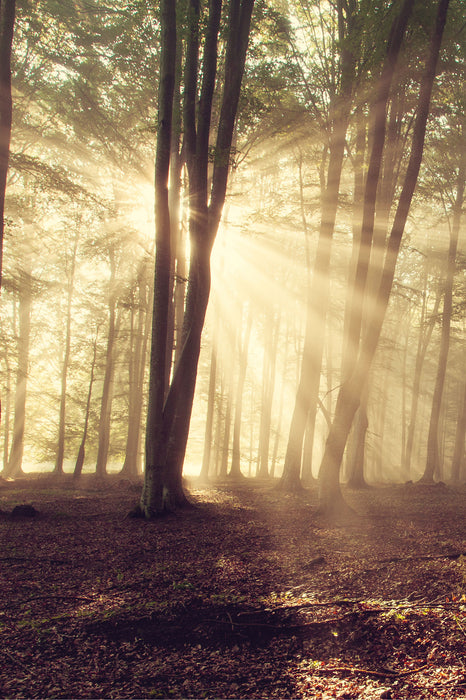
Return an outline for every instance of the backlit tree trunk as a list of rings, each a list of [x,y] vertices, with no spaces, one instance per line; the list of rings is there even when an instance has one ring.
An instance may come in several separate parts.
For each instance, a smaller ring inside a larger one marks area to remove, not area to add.
[[[16,377],[16,383],[14,409],[14,419],[12,444],[8,464],[2,473],[6,477],[16,478],[23,473],[22,466],[26,412],[27,381],[28,377],[31,319],[32,297],[32,275],[26,271],[22,271],[18,283],[19,309],[18,365]]]
[[[449,349],[451,320],[453,300],[453,284],[456,267],[456,258],[465,184],[466,154],[463,148],[462,157],[458,171],[457,190],[454,206],[453,219],[450,234],[447,275],[445,283],[440,349],[436,380],[433,396],[428,436],[426,465],[421,481],[427,483],[433,483],[435,475],[440,478],[441,468],[441,462],[439,444],[439,425]]]
[[[57,448],[56,460],[54,470],[54,474],[63,474],[63,465],[65,448],[66,416],[67,380],[70,360],[71,346],[71,308],[74,290],[74,284],[77,252],[79,240],[79,223],[78,221],[75,237],[70,265],[67,294],[66,323],[64,345],[63,361],[61,375],[61,390],[59,414],[59,422]]]
[[[365,384],[376,350],[392,287],[398,253],[418,175],[422,158],[427,120],[429,113],[430,99],[449,1],[440,0],[428,58],[420,89],[416,119],[414,125],[410,157],[393,224],[391,230],[378,294],[371,314],[368,320],[366,332],[361,344],[358,358],[351,376],[343,383],[338,395],[334,419],[328,436],[320,470],[319,498],[320,502],[319,509],[324,515],[336,516],[347,507],[342,497],[340,485],[340,469],[345,446],[354,416],[360,402],[361,392]],[[362,272],[367,271],[366,251],[361,244],[362,258]],[[404,27],[395,22],[394,31],[401,31],[404,35]],[[363,231],[368,238],[367,242],[369,246],[369,228],[365,231],[363,223]],[[406,11],[411,2],[407,0],[402,11]],[[386,76],[383,70],[382,79]]]
[[[341,3],[338,3],[339,33],[342,48],[341,63],[341,85],[339,94],[334,96],[330,117],[332,126],[329,138],[329,158],[326,183],[322,195],[322,209],[319,236],[311,283],[308,292],[306,312],[305,334],[299,381],[291,421],[283,472],[280,485],[284,490],[295,491],[301,488],[300,478],[302,459],[303,443],[306,427],[311,430],[315,421],[320,381],[324,343],[329,291],[329,271],[332,243],[339,197],[340,182],[345,148],[346,136],[351,108],[351,94],[355,71],[355,56],[349,49],[348,39],[351,35],[351,25],[345,27],[342,17]],[[347,22],[355,21],[355,12],[351,12]],[[307,465],[306,470],[309,475],[311,465]]]
[[[188,28],[184,80],[185,97],[183,114],[189,194],[190,264],[182,338],[182,347],[165,400],[160,392],[150,392],[146,440],[146,461],[145,482],[138,513],[150,517],[185,504],[186,499],[182,486],[182,473],[195,388],[202,332],[210,291],[210,256],[224,205],[230,162],[230,152],[246,56],[254,0],[230,0],[223,90],[213,164],[211,196],[208,204],[209,162],[212,108],[217,68],[217,47],[222,5],[221,0],[211,0],[206,28],[201,76],[199,81],[198,59],[200,40],[198,0],[190,0],[188,7]],[[175,2],[161,2],[162,44],[159,102],[159,134],[156,164],[156,197],[163,200],[162,211],[168,219],[163,227],[165,232],[160,241],[169,260],[169,213],[166,186],[169,166],[170,140],[176,37]],[[167,337],[167,305],[165,300],[158,300],[156,287],[154,311],[153,352],[151,358],[151,386],[164,379],[165,355],[156,354],[157,336]],[[156,259],[156,279],[165,274]],[[162,167],[162,153],[167,153],[167,163]],[[201,87],[199,98],[196,91],[199,83]],[[165,283],[160,292],[169,288]]]

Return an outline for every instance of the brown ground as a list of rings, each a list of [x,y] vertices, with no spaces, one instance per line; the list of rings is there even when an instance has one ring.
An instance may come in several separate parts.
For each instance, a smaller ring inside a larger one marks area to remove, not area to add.
[[[47,478],[0,484],[0,696],[13,698],[466,698],[466,555],[466,491],[444,487],[396,486],[344,493],[360,517],[338,528],[315,517],[315,492],[306,492],[303,497],[283,496],[266,483],[226,484],[191,490],[199,507],[149,523],[125,517],[138,499],[140,486],[111,479],[102,485],[87,477],[77,489],[67,479],[58,484]],[[32,504],[39,513],[34,517],[10,515],[14,505]]]

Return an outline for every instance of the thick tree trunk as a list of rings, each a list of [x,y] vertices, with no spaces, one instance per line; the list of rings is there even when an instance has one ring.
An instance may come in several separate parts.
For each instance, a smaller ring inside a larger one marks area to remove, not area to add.
[[[212,103],[216,81],[217,45],[221,14],[221,0],[211,0],[205,37],[200,95],[198,99],[199,5],[198,0],[189,0],[189,30],[186,45],[184,119],[184,129],[189,187],[191,257],[183,329],[181,353],[164,403],[160,405],[160,393],[150,394],[146,441],[146,460],[145,483],[137,513],[149,518],[187,503],[182,486],[182,472],[194,396],[202,332],[210,291],[210,256],[222,213],[230,164],[230,151],[244,67],[254,0],[231,0],[225,63],[224,93],[220,111],[212,179],[211,202],[207,204]],[[175,60],[173,51],[176,44],[176,21],[173,2],[162,2],[162,50],[161,85],[173,71]],[[160,315],[154,312],[153,350],[160,335],[166,344],[167,330],[167,310]],[[161,356],[151,358],[151,385],[162,379],[156,374],[159,367],[164,378],[165,358],[162,366]],[[156,192],[163,195],[163,210],[169,219],[168,200],[161,184],[167,183],[168,163]],[[156,165],[163,151],[170,148],[170,135],[159,133]],[[159,104],[159,117],[163,107],[171,109],[173,97],[161,91],[165,98]],[[164,236],[163,245],[167,251],[170,245]],[[156,296],[155,308],[160,312],[161,306]],[[156,260],[156,280],[160,273],[159,264]],[[168,123],[168,115],[166,120],[159,118],[159,124]]]

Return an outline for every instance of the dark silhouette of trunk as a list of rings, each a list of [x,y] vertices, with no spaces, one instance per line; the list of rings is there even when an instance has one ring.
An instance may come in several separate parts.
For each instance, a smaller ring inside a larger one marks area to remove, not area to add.
[[[378,294],[371,312],[354,369],[339,390],[333,423],[328,436],[319,474],[319,509],[322,514],[336,517],[348,509],[341,492],[340,483],[340,470],[344,451],[353,419],[360,402],[361,393],[366,381],[377,346],[391,291],[399,249],[416,184],[422,158],[427,120],[429,113],[430,99],[446,18],[449,0],[440,0],[428,58],[420,89],[417,112],[413,130],[411,151],[402,189],[391,230]],[[356,273],[357,278],[361,269],[361,280],[356,279],[356,287],[364,291],[362,280],[367,273],[368,262],[366,244],[370,245],[368,224],[363,225],[360,250],[362,258]],[[404,34],[406,23],[396,21],[389,41],[388,58],[390,63],[395,40],[398,33]],[[387,69],[383,68],[380,88],[382,92],[386,89]],[[406,0],[400,14],[400,18],[411,9],[412,0]],[[357,317],[353,321],[356,328],[359,322]],[[369,189],[368,198],[374,196]],[[354,309],[361,302],[355,301]],[[374,142],[373,147],[379,148]]]
[[[77,479],[81,476],[85,458],[85,448],[88,430],[92,392],[94,380],[97,351],[97,331],[93,346],[93,356],[91,366],[90,377],[85,410],[84,424],[82,437],[73,473],[73,478]]]
[[[182,484],[182,472],[195,388],[202,332],[210,290],[210,256],[224,205],[230,162],[230,152],[246,56],[254,0],[231,0],[225,58],[225,74],[213,165],[211,195],[208,203],[209,163],[212,107],[217,67],[217,46],[221,14],[221,0],[211,0],[206,27],[201,80],[198,75],[199,31],[199,0],[191,0],[188,9],[189,24],[187,37],[184,82],[185,94],[183,115],[189,195],[190,266],[182,336],[182,347],[164,403],[160,392],[150,391],[146,443],[146,459],[145,482],[137,513],[149,518],[187,503]],[[161,211],[167,219],[163,227],[162,245],[169,253],[169,213],[166,187],[170,147],[176,36],[176,20],[173,2],[161,2],[162,31],[159,106],[159,138],[157,144],[156,175],[156,198],[164,202]],[[157,346],[157,336],[167,337],[167,304],[159,302],[156,291],[154,309],[153,354]],[[161,358],[156,353],[151,358],[151,387],[164,377],[165,355]],[[156,259],[156,285],[161,271]],[[166,165],[161,167],[162,153],[167,153]],[[157,232],[162,224],[157,213]],[[164,89],[171,81],[171,92]],[[197,93],[198,83],[201,87],[199,99]]]
[[[4,225],[4,209],[8,167],[12,118],[11,71],[11,55],[15,18],[15,0],[0,0],[0,288],[2,283]]]
[[[12,444],[8,464],[2,473],[6,477],[15,478],[23,474],[22,465],[24,446],[24,440],[26,409],[27,383],[28,375],[32,300],[32,275],[28,272],[22,271],[18,281],[19,315],[18,360],[15,395],[13,435]]]
[[[367,387],[365,387],[352,427],[352,439],[349,445],[348,454],[348,480],[347,484],[350,488],[359,489],[367,487],[367,485],[364,474],[365,454],[365,441],[367,430],[369,425],[367,411]]]
[[[453,284],[456,267],[456,258],[464,194],[466,162],[466,153],[463,149],[460,165],[458,170],[457,191],[454,205],[453,218],[450,234],[447,274],[445,284],[440,348],[435,387],[433,395],[427,446],[427,456],[425,468],[421,481],[425,483],[433,483],[435,476],[441,478],[442,467],[439,446],[439,427],[450,340],[450,332],[453,298]]]

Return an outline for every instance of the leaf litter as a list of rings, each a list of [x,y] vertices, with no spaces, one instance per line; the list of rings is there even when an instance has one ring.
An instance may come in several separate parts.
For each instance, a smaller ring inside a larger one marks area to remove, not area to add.
[[[148,523],[126,517],[140,493],[140,485],[111,476],[103,482],[86,476],[77,485],[69,478],[40,477],[0,484],[0,586],[0,696],[16,698],[466,698],[466,489],[412,485],[386,486],[344,493],[357,516],[336,524],[316,517],[316,494],[311,488],[299,496],[282,494],[271,482],[251,480],[203,485],[193,480],[191,491],[195,507]],[[29,505],[33,511],[11,515],[17,505]]]

